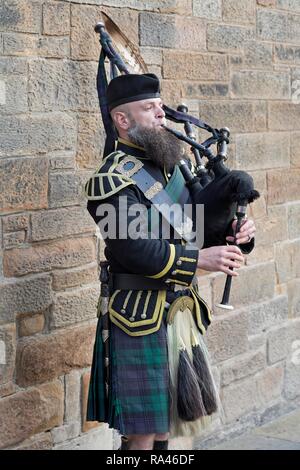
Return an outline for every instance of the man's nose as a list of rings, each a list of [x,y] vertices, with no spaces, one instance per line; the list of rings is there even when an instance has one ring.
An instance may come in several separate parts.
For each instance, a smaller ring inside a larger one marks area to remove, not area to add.
[[[163,109],[163,108],[160,107],[162,106],[158,106],[157,108],[156,117],[159,118],[163,118],[165,117],[165,113]]]

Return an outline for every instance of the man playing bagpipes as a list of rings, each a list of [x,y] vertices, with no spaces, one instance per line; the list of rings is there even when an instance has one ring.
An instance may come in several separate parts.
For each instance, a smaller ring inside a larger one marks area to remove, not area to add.
[[[244,260],[242,252],[249,253],[254,245],[255,226],[252,220],[246,220],[235,238],[239,246],[232,244],[233,238],[228,232],[221,245],[199,248],[190,244],[184,230],[180,232],[173,219],[158,211],[161,204],[194,204],[178,163],[184,158],[181,142],[163,128],[166,123],[158,78],[153,74],[126,74],[112,79],[108,85],[106,95],[110,115],[118,135],[115,150],[105,158],[98,169],[86,184],[87,209],[100,228],[106,246],[105,251],[107,263],[102,263],[101,294],[99,301],[99,317],[95,343],[89,393],[87,419],[106,422],[123,435],[122,449],[167,449],[168,436],[195,435],[206,426],[218,408],[218,396],[203,336],[211,321],[211,312],[199,293],[195,273],[198,268],[234,276]],[[136,225],[136,206],[145,208],[139,220],[141,228]],[[170,228],[168,238],[163,236],[165,223]],[[232,220],[229,225],[234,229],[237,222]],[[155,232],[160,237],[150,236]]]

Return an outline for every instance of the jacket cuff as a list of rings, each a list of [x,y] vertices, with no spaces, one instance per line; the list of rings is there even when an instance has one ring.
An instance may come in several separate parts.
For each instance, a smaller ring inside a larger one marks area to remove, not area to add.
[[[166,284],[174,283],[186,286],[190,286],[194,277],[197,267],[199,249],[186,249],[186,247],[181,245],[173,245],[175,249],[175,254],[173,263],[168,272],[164,277]]]

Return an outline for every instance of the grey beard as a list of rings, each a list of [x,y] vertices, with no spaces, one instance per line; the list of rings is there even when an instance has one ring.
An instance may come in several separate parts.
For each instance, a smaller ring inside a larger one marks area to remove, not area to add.
[[[161,128],[157,129],[153,128],[146,128],[135,124],[135,125],[130,128],[128,132],[128,136],[133,143],[144,148],[147,156],[161,169],[165,168],[169,173],[183,156],[183,152],[184,148],[180,140],[168,132]]]

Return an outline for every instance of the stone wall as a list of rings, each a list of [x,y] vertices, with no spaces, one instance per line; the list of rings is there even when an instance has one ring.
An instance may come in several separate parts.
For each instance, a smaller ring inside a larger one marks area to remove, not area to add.
[[[103,135],[95,87],[95,80],[99,47],[93,27],[103,10],[138,47],[149,69],[161,76],[165,103],[176,105],[183,101],[204,120],[216,127],[227,126],[232,130],[229,166],[251,172],[263,197],[250,208],[257,225],[257,247],[233,283],[232,300],[236,310],[224,313],[217,308],[207,338],[220,388],[224,412],[222,418],[214,421],[212,429],[194,444],[203,447],[297,406],[300,395],[300,100],[300,2],[296,0],[83,0],[2,0],[0,4],[0,234],[0,417],[0,448],[31,449],[112,448],[114,436],[105,426],[84,422],[86,397],[96,320],[95,308],[99,291],[97,264],[101,252],[93,223],[85,208],[82,185],[100,160]],[[199,282],[204,296],[212,306],[220,300],[225,275],[199,273]]]

